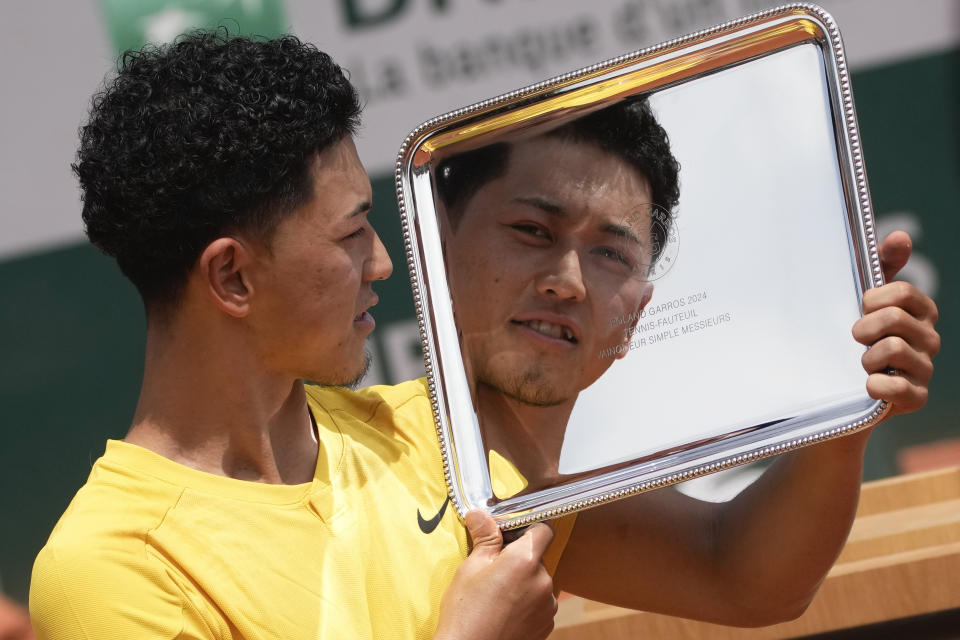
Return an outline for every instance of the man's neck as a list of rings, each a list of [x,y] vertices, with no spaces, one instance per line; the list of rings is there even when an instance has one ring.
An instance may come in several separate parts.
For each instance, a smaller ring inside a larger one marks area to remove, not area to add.
[[[487,449],[491,449],[502,455],[515,465],[532,490],[556,483],[560,478],[558,467],[565,431],[575,400],[552,406],[535,406],[518,401],[489,386],[480,383],[477,388],[478,408]]]
[[[143,385],[132,425],[125,441],[149,449],[181,464],[210,473],[244,480],[276,484],[299,484],[311,481],[315,469],[318,446],[309,414],[304,390],[300,381],[263,370],[253,355],[233,348],[225,341],[192,339],[182,332],[153,328],[148,331]]]

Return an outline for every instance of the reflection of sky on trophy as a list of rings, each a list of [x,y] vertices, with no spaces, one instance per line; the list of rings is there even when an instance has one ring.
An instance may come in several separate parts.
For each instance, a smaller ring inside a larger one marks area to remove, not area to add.
[[[562,474],[582,471],[793,414],[846,398],[863,398],[866,376],[859,362],[864,349],[853,340],[850,331],[859,314],[848,239],[844,226],[844,205],[820,51],[813,45],[805,45],[653,95],[649,101],[671,140],[671,147],[680,164],[679,259],[667,275],[657,281],[648,310],[673,300],[684,299],[683,307],[645,318],[642,322],[667,317],[679,311],[694,311],[697,316],[660,329],[653,334],[728,314],[728,322],[634,348],[579,398],[568,427],[560,463]],[[705,291],[707,299],[688,303],[687,297]]]

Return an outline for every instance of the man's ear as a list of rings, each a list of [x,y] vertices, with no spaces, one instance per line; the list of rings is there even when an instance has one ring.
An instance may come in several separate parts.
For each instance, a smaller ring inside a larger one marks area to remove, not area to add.
[[[624,331],[624,348],[614,358],[621,359],[626,356],[631,339],[635,334],[635,330],[640,318],[641,313],[652,298],[654,286],[649,282],[645,282],[639,303],[635,311],[631,315],[632,320],[628,326]]]
[[[239,318],[248,315],[253,288],[247,273],[252,261],[252,257],[247,247],[235,238],[221,237],[210,243],[201,254],[198,265],[202,283],[218,308],[229,315]]]

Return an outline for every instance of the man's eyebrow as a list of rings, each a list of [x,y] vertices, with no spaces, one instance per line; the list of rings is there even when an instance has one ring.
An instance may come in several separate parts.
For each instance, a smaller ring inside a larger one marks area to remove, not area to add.
[[[370,211],[372,207],[372,201],[367,200],[360,203],[348,214],[347,218],[352,218],[362,214]]]
[[[561,206],[542,197],[538,196],[517,196],[514,201],[538,208],[549,214],[564,217],[568,214]]]
[[[615,235],[618,237],[630,240],[640,246],[644,246],[643,241],[627,226],[618,224],[608,223],[601,228],[601,232]]]

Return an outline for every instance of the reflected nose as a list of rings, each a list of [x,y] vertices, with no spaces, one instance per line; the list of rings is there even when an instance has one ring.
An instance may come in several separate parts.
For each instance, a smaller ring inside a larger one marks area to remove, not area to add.
[[[551,264],[548,268],[543,270],[537,279],[537,289],[540,293],[550,296],[556,296],[563,300],[582,301],[585,297],[585,287],[578,253],[574,250],[569,250],[562,254],[556,262]]]
[[[373,245],[371,258],[365,263],[365,281],[385,280],[391,275],[393,268],[392,262],[378,234],[374,230],[373,235]]]

